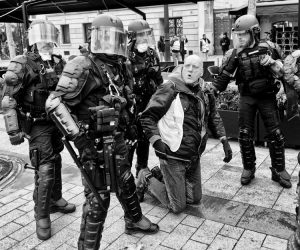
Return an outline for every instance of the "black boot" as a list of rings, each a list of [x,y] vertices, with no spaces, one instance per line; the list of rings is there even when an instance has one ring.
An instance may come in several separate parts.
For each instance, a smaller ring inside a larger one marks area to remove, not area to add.
[[[251,134],[248,129],[241,129],[240,132],[239,142],[240,146],[242,160],[244,169],[242,173],[241,180],[241,184],[243,185],[247,185],[255,178],[255,174],[256,168],[255,169],[256,162],[255,164],[256,158],[254,144]]]
[[[270,168],[272,173],[272,180],[278,182],[282,187],[287,188],[291,188],[292,185],[290,181],[291,177],[287,171],[285,169],[285,159],[284,138],[279,129],[278,129],[271,134],[268,139],[269,139],[269,149],[271,160],[272,167]]]
[[[243,169],[242,175],[241,178],[241,184],[243,185],[247,185],[251,183],[249,182],[253,181],[251,180],[255,178],[255,174],[256,168],[252,168],[254,169]]]
[[[133,221],[127,218],[125,218],[125,233],[128,234],[140,233],[149,234],[154,234],[158,232],[159,231],[159,227],[157,224],[153,223],[147,218],[143,215],[141,219],[137,222],[133,222]]]
[[[81,250],[88,250],[88,249],[92,250],[100,248],[100,242],[102,237],[102,233],[105,220],[107,216],[107,213],[110,202],[110,193],[106,191],[98,191],[103,201],[103,205],[106,211],[103,211],[99,205],[97,200],[92,193],[86,195],[86,200],[83,206],[83,211],[81,224],[80,229],[80,235],[78,241],[78,249]]]
[[[136,187],[134,182],[134,178],[130,171],[125,171],[120,178],[120,182],[121,192],[116,194],[124,210],[125,214],[125,233],[129,234],[137,232],[141,232],[147,234],[152,234],[157,233],[159,229],[158,225],[154,224],[144,216],[143,216],[141,208],[136,191]],[[146,169],[140,171],[139,175],[146,170]],[[150,173],[149,169],[148,170]]]
[[[291,177],[285,169],[279,173],[275,168],[271,167],[272,176],[272,180],[278,182],[282,187],[287,188],[291,188],[292,186],[291,181]]]
[[[57,201],[52,201],[51,205],[50,206],[50,213],[53,213],[60,212],[65,214],[74,212],[76,209],[76,205],[68,202],[63,198],[62,198]]]
[[[44,218],[42,219],[37,219],[36,222],[36,232],[38,239],[42,240],[46,240],[50,238],[51,236],[51,223],[50,218]]]
[[[54,178],[54,184],[52,189],[51,198],[50,209],[50,213],[53,213],[60,212],[65,214],[74,212],[76,210],[76,206],[72,203],[68,203],[62,196],[62,176],[61,172],[62,166],[62,160],[60,154],[57,154],[55,158],[55,164],[54,173],[55,171]]]
[[[50,209],[50,205],[51,193],[54,181],[54,164],[50,163],[46,163],[39,166],[39,170],[36,173],[36,187],[34,193],[35,206],[36,232],[38,238],[42,240],[48,240],[51,236],[51,232]]]

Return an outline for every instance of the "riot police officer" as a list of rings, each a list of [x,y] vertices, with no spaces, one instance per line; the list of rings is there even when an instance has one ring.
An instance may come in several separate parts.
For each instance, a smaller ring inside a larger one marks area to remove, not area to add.
[[[214,87],[219,91],[224,91],[233,76],[236,80],[240,93],[239,126],[239,140],[244,170],[241,177],[241,185],[248,185],[255,176],[255,162],[256,158],[253,138],[254,136],[254,121],[257,110],[259,111],[267,131],[267,137],[271,160],[272,165],[271,169],[272,175],[272,180],[277,182],[285,188],[291,188],[290,176],[285,168],[284,137],[279,127],[279,118],[276,98],[276,94],[278,90],[275,79],[283,76],[280,48],[276,44],[269,42],[259,42],[258,35],[260,31],[260,27],[258,21],[254,15],[243,15],[237,19],[234,25],[233,31],[236,36],[236,43],[235,48],[230,50],[226,53],[220,73],[214,82]]]
[[[134,80],[133,93],[134,91],[136,102],[136,107],[135,114],[138,116],[146,107],[152,95],[155,91],[157,86],[161,84],[163,81],[161,74],[159,62],[159,58],[155,50],[155,41],[153,32],[148,23],[144,20],[135,20],[130,22],[128,26],[129,38],[131,39],[128,51],[129,55],[130,67]],[[137,157],[136,170],[136,177],[140,169],[148,168],[149,143],[144,134],[140,122],[136,116],[137,135],[137,142],[136,153]]]
[[[132,105],[132,94],[129,87],[131,80],[125,64],[126,58],[127,35],[119,18],[109,14],[101,14],[94,19],[91,26],[90,56],[78,56],[66,64],[55,93],[50,95],[47,107],[49,112],[53,112],[54,118],[65,134],[71,133],[71,137],[80,154],[80,160],[87,174],[87,178],[83,180],[84,190],[86,200],[83,206],[83,212],[78,245],[78,249],[96,249],[100,248],[100,242],[110,200],[110,187],[106,177],[110,173],[110,180],[116,178],[117,186],[116,195],[124,210],[125,228],[126,233],[140,232],[147,233],[155,233],[159,230],[158,225],[151,223],[143,214],[135,190],[134,178],[131,173],[127,149],[124,138],[124,134],[128,120],[126,109]],[[109,149],[104,147],[105,135],[109,134],[110,130],[113,126],[117,126],[113,139],[113,152],[108,153]],[[68,107],[75,121],[71,121],[67,109],[60,111],[62,104]],[[79,132],[69,127],[76,122],[81,125]],[[58,102],[61,95],[62,103]],[[111,112],[111,108],[118,113]],[[97,198],[99,193],[101,199]]]
[[[5,111],[4,118],[8,135],[12,145],[18,145],[24,141],[24,137],[28,137],[31,164],[35,169],[35,187],[33,197],[35,205],[36,232],[39,239],[45,240],[51,237],[51,228],[50,213],[58,211],[65,213],[69,213],[75,211],[75,205],[68,202],[62,198],[61,161],[60,153],[63,149],[63,145],[60,132],[47,116],[45,110],[45,102],[50,92],[55,89],[63,68],[64,62],[60,56],[53,54],[53,48],[58,42],[58,30],[51,22],[44,20],[35,20],[31,24],[28,30],[28,39],[31,50],[24,55],[20,55],[11,60],[4,78],[4,96],[2,100],[2,106]]]

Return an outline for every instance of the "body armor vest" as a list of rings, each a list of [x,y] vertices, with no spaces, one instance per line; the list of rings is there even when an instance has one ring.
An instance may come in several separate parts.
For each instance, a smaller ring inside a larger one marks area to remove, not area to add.
[[[115,95],[115,98],[119,98],[123,101],[123,105],[126,105],[126,100],[124,97],[124,87],[127,83],[126,82],[126,76],[127,72],[124,72],[125,68],[122,64],[116,66],[115,64],[104,63],[103,61],[96,56],[90,58],[92,62],[88,77],[86,81],[85,85],[80,94],[83,98],[82,100],[76,109],[76,114],[79,120],[90,124],[90,114],[89,107],[94,107],[99,105],[103,105],[111,107],[111,103],[109,103],[103,100],[103,97],[109,95]],[[123,128],[127,122],[125,113],[123,112],[125,107],[121,107],[120,114],[119,128]],[[111,94],[109,85],[112,83],[114,84],[118,93],[113,89]]]
[[[28,80],[25,84],[24,89],[19,97],[21,101],[19,103],[23,110],[30,113],[32,117],[39,117],[45,114],[45,103],[51,91],[55,90],[57,84],[64,65],[63,60],[56,64],[50,60],[49,63],[45,62],[36,54],[28,53],[27,62],[25,66],[28,73],[24,76],[28,78]]]
[[[257,45],[252,48],[248,48],[239,53],[237,57],[238,59],[238,63],[237,82],[241,95],[258,95],[269,94],[274,93],[275,88],[274,87],[274,80],[270,71],[268,67],[265,67],[260,64],[260,57],[263,55],[270,54],[270,49]]]
[[[132,72],[134,78],[134,82],[133,91],[136,96],[136,99],[137,103],[141,102],[143,101],[148,102],[152,95],[156,90],[156,86],[155,79],[152,79],[148,77],[148,72],[149,68],[159,64],[158,60],[157,59],[154,54],[154,52],[152,49],[148,49],[145,53],[142,54],[137,52],[132,51],[130,54],[129,58],[131,62]]]

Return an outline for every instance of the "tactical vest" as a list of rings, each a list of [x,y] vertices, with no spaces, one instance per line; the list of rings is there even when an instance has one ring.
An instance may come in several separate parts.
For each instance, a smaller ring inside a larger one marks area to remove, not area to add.
[[[261,47],[257,45],[252,48],[247,48],[242,51],[237,55],[238,61],[237,84],[239,85],[239,89],[242,95],[261,95],[274,93],[274,80],[271,73],[268,69],[268,67],[265,67],[260,64],[260,57],[265,54],[270,53],[269,50],[264,47]]]
[[[20,105],[25,112],[30,112],[31,116],[37,118],[45,115],[45,103],[51,91],[54,91],[58,82],[60,76],[64,65],[63,60],[56,64],[52,61],[48,64],[41,59],[40,56],[32,53],[28,53],[27,60],[25,67],[27,71],[24,81],[24,89],[21,97],[19,97],[21,100]]]
[[[115,95],[115,97],[121,99],[123,104],[120,108],[120,114],[119,129],[124,130],[128,120],[124,111],[124,107],[126,104],[126,100],[124,96],[124,88],[127,83],[127,72],[122,72],[126,69],[121,64],[116,67],[116,65],[106,63],[101,60],[95,56],[90,57],[91,62],[91,67],[89,70],[89,74],[86,80],[86,82],[80,94],[82,97],[82,101],[78,105],[75,112],[79,120],[90,124],[90,114],[89,107],[93,107],[101,105],[113,107],[114,103],[109,103],[103,99],[104,96]],[[113,88],[112,93],[111,94],[109,86],[111,82],[116,86],[117,94]]]
[[[156,90],[156,85],[154,79],[150,79],[149,75],[148,77],[148,72],[149,68],[159,64],[159,63],[152,49],[148,49],[145,53],[141,54],[142,53],[133,52],[135,51],[130,52],[129,59],[131,63],[133,78],[134,76],[134,82],[133,91],[136,96],[137,102],[138,103],[144,101],[148,102],[152,95]]]

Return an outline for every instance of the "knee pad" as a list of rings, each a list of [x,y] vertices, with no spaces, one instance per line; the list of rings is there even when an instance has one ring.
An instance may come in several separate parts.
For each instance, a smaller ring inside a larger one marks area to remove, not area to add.
[[[133,175],[132,174],[130,171],[131,170],[126,170],[120,177],[119,184],[122,191],[125,194],[133,193],[134,192],[136,188]]]
[[[239,135],[239,139],[242,140],[253,140],[253,133],[254,132],[250,131],[250,129],[246,128],[240,128]]]
[[[53,163],[48,163],[46,164],[42,164],[39,168],[38,174],[39,178],[39,182],[53,183],[55,178],[54,176],[55,172],[54,168],[55,168]]]
[[[277,130],[273,130],[267,137],[269,142],[272,143],[284,144],[284,137],[280,130],[281,129],[275,129]]]

